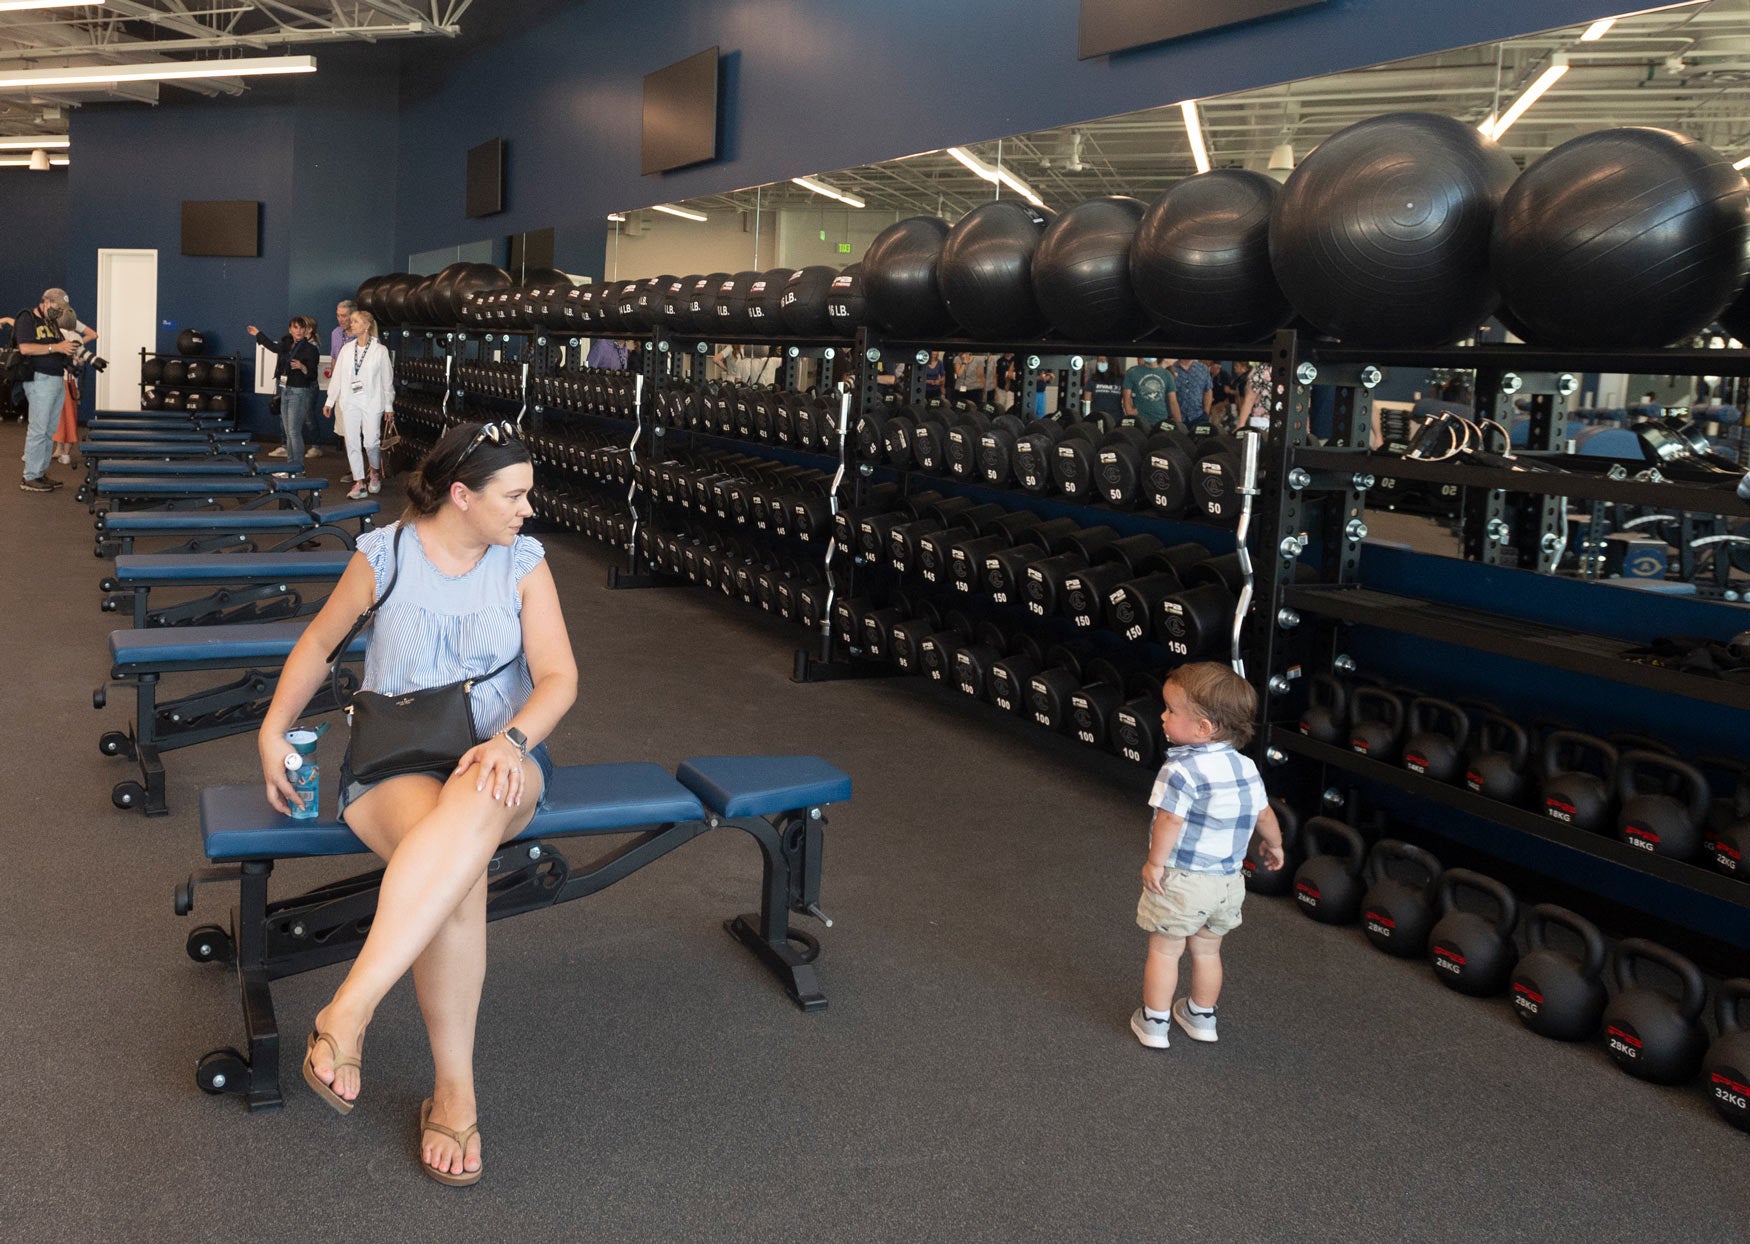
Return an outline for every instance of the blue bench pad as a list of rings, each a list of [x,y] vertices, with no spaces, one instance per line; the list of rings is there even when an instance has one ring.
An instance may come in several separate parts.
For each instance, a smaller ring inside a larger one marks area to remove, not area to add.
[[[329,486],[329,480],[312,477],[280,477],[271,480],[264,476],[220,477],[195,479],[180,479],[173,475],[119,476],[106,473],[99,477],[96,490],[100,496],[129,495],[165,495],[176,496],[188,494],[259,495],[271,492],[320,492]]]
[[[253,531],[293,531],[318,525],[330,525],[380,513],[378,502],[361,501],[316,510],[314,518],[302,509],[247,511],[227,511],[212,513],[149,511],[117,513],[104,516],[102,529],[107,534],[204,532],[241,534]]]
[[[702,820],[704,811],[699,800],[662,767],[647,762],[558,767],[547,802],[516,840],[604,832],[621,832],[654,825]],[[338,820],[298,821],[273,811],[260,784],[209,788],[201,791],[200,812],[204,851],[209,860],[279,859],[360,854],[369,849]]]
[[[255,442],[226,442],[220,447],[208,442],[183,441],[163,442],[137,439],[121,440],[81,441],[79,449],[81,457],[95,459],[104,457],[125,456],[133,457],[144,456],[201,458],[215,456],[252,456],[259,452],[261,445]]]
[[[849,800],[852,792],[850,775],[818,757],[766,756],[716,756],[688,759],[677,771],[677,778],[707,805],[728,817],[765,815]]]
[[[177,476],[250,475],[253,469],[246,463],[233,459],[178,461],[147,459],[107,459],[98,464],[97,473],[99,481],[109,478],[134,475]]]
[[[108,636],[114,668],[144,667],[143,673],[173,663],[202,662],[224,662],[239,668],[271,661],[283,662],[305,630],[308,620],[299,621],[114,630]],[[367,637],[360,635],[348,646],[347,655],[363,656]]]
[[[119,586],[142,583],[241,583],[282,579],[321,579],[341,577],[354,554],[351,550],[324,550],[309,552],[214,554],[202,557],[179,554],[127,554],[116,557],[114,579]]]

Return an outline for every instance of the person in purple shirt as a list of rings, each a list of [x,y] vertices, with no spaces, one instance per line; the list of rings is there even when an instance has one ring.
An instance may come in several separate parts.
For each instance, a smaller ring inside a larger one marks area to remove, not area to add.
[[[331,332],[331,344],[328,353],[331,360],[338,357],[345,343],[353,339],[349,329],[352,314],[357,308],[354,300],[341,300],[336,307],[337,325]]]
[[[605,338],[595,338],[592,342],[587,361],[587,366],[607,369],[625,370],[627,362],[627,349],[623,343]]]

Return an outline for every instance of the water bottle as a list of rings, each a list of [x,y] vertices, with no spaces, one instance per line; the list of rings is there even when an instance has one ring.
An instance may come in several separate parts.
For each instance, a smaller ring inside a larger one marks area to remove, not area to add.
[[[301,809],[294,800],[290,808],[293,819],[310,820],[318,819],[320,812],[320,773],[315,754],[321,730],[298,729],[288,732],[285,737],[294,750],[287,754],[284,761],[288,778],[295,792],[305,800]]]

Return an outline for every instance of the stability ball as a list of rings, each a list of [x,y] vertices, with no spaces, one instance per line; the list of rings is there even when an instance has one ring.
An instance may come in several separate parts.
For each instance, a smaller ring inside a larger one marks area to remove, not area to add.
[[[786,282],[780,297],[780,318],[786,331],[796,336],[817,337],[828,335],[833,330],[827,312],[833,281],[838,275],[837,270],[828,265],[810,265],[792,273]]]
[[[1664,346],[1703,329],[1732,304],[1750,272],[1750,188],[1724,155],[1684,135],[1649,126],[1595,131],[1561,144],[1534,162],[1512,186],[1495,221],[1491,255],[1502,296],[1530,342],[1547,346],[1597,348],[1648,348]]]
[[[1132,242],[1144,213],[1143,203],[1128,196],[1110,196],[1084,201],[1051,221],[1032,256],[1031,270],[1034,298],[1039,309],[1055,330],[1069,339],[1087,342],[1131,340],[1148,327],[1134,294],[1130,267]]]
[[[830,284],[826,314],[834,334],[852,338],[859,327],[866,323],[868,318],[861,262],[843,268]]]
[[[940,335],[952,322],[938,289],[938,262],[950,229],[942,218],[918,216],[900,220],[877,235],[866,250],[861,267],[862,285],[869,318],[895,336],[920,338]]]
[[[1270,242],[1271,215],[1281,192],[1276,181],[1258,172],[1225,168],[1193,176],[1176,183],[1150,206],[1140,222],[1130,256],[1130,274],[1139,304],[1172,341],[1200,344],[1234,344],[1252,342],[1285,326],[1294,316],[1272,268]]]
[[[988,340],[1015,339],[1035,335],[1045,323],[1034,300],[1031,277],[1033,255],[1053,214],[1012,199],[989,202],[974,209],[952,227],[943,245],[936,275],[942,299],[950,314],[969,336]]]
[[[1489,270],[1490,230],[1516,170],[1512,159],[1468,123],[1434,114],[1392,113],[1350,125],[1317,146],[1290,175],[1278,199],[1269,226],[1269,255],[1279,284],[1292,306],[1321,331],[1357,345],[1420,347],[1448,345],[1479,327],[1500,302]]]

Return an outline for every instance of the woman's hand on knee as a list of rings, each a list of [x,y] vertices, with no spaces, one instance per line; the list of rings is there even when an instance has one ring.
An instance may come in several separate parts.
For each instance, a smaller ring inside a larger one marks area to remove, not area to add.
[[[520,805],[524,786],[524,758],[518,748],[501,735],[475,746],[462,756],[455,771],[455,777],[476,771],[476,791],[489,792],[492,800],[513,808]]]

